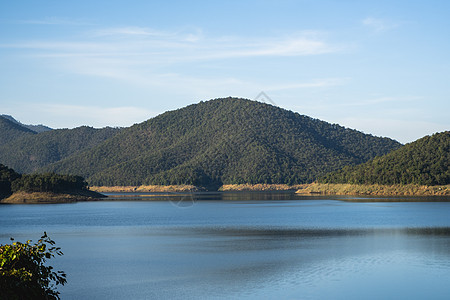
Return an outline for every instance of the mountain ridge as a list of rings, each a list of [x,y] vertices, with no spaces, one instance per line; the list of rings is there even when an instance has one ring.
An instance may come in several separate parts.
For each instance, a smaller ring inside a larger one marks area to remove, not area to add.
[[[17,120],[13,117],[10,115],[2,114],[0,117],[2,117],[11,121],[26,128],[31,130],[37,133],[45,132],[48,131],[53,130],[53,129],[49,127],[42,124],[34,125],[28,124],[24,124]]]
[[[209,100],[164,113],[146,121],[121,130],[118,134],[87,150],[80,152],[42,168],[40,171],[50,171],[80,175],[86,177],[89,183],[96,185],[189,184],[206,186],[239,183],[280,183],[293,184],[313,181],[317,176],[350,164],[357,164],[386,153],[401,146],[398,142],[388,138],[377,137],[315,119],[274,106],[251,100],[230,97]]]
[[[12,121],[6,118],[0,116],[0,146],[3,145],[7,144],[12,141],[20,137],[27,135],[33,135],[37,133]]]
[[[72,129],[56,129],[49,131],[39,133],[29,132],[29,134],[23,134],[0,146],[0,162],[14,169],[20,173],[29,173],[38,171],[43,167],[49,164],[60,160],[73,154],[94,146],[115,135],[121,129],[108,127],[98,129],[86,126],[82,126]],[[3,133],[0,129],[2,135]]]

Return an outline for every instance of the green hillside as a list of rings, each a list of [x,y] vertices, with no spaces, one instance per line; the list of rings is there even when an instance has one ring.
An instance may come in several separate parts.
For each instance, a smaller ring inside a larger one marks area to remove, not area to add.
[[[24,127],[19,124],[1,116],[0,117],[0,146],[7,144],[12,141],[20,137],[25,136],[31,136],[36,134],[37,133],[33,131]]]
[[[60,129],[43,132],[38,134],[30,133],[20,135],[8,143],[0,145],[0,162],[11,167],[21,173],[30,173],[50,164],[56,162],[82,150],[95,146],[116,134],[120,130],[115,128],[109,128],[95,129],[91,127],[84,126],[73,129]],[[5,133],[0,129],[0,135]]]
[[[96,185],[190,184],[206,186],[239,183],[285,183],[289,184],[309,182],[328,172],[339,169],[346,165],[362,163],[376,156],[385,154],[402,146],[397,142],[387,138],[376,137],[315,119],[263,103],[243,99],[227,98],[202,102],[162,114],[147,121],[122,130],[120,133],[93,148],[73,155],[41,170],[80,175],[87,178],[89,183]]]
[[[376,158],[364,164],[351,167],[346,167],[339,171],[327,175],[319,180],[321,183],[340,183],[363,184],[381,184],[385,185],[402,184],[435,185],[445,185],[450,184],[450,131],[447,131],[422,138],[384,156]]]

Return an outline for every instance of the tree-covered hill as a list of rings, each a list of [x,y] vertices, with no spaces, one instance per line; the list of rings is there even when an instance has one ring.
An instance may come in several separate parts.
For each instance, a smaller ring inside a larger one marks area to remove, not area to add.
[[[28,174],[20,174],[0,163],[0,203],[45,203],[68,202],[90,200],[106,196],[87,190],[87,182],[81,176],[54,174],[56,173]]]
[[[0,117],[0,146],[7,144],[12,141],[20,137],[25,136],[31,136],[36,134],[36,132],[24,127],[19,124],[1,116]]]
[[[115,135],[120,129],[107,127],[100,129],[95,129],[91,127],[83,126],[72,129],[58,129],[44,132],[37,134],[31,133],[20,136],[6,144],[0,145],[0,162],[9,166],[21,173],[30,173],[50,164],[56,162],[82,150],[87,149],[99,144]],[[0,130],[1,134],[4,132]]]
[[[340,183],[363,184],[382,184],[386,185],[401,184],[436,185],[445,185],[450,184],[450,131],[443,132],[424,137],[384,156],[376,158],[368,162],[361,165],[344,167],[342,170],[328,174],[319,180],[321,183]]]
[[[311,182],[319,176],[347,165],[358,164],[398,148],[402,145],[391,139],[377,137],[318,120],[267,104],[243,99],[227,98],[202,102],[173,111],[169,111],[147,121],[125,129],[113,137],[90,149],[73,155],[46,167],[42,170],[85,176],[92,185],[188,184],[204,186],[239,183],[285,183],[289,184]]]

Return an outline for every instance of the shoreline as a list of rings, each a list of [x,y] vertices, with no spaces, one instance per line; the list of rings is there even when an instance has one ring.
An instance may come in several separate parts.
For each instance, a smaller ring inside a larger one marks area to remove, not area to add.
[[[223,185],[217,190],[220,191],[295,191],[305,186],[305,184],[297,185],[292,185],[292,186],[285,184],[226,184],[228,185]]]
[[[223,185],[216,192],[295,192],[296,195],[303,196],[324,196],[328,195],[343,196],[385,196],[389,197],[402,196],[416,196],[441,197],[450,196],[450,185],[434,186],[406,185],[382,185],[330,184],[313,183],[290,186],[285,184],[243,184]],[[68,203],[88,201],[114,200],[115,196],[107,196],[100,193],[159,193],[153,196],[171,196],[175,193],[184,193],[207,192],[205,188],[188,185],[172,185],[168,186],[149,185],[145,186],[94,186],[82,191],[68,191],[60,193],[42,192],[17,192],[6,198],[0,200],[0,204],[39,204],[62,203]]]
[[[292,185],[282,184],[226,184],[219,187],[218,189],[210,190],[204,187],[189,185],[152,185],[130,186],[90,186],[88,190],[100,193],[137,193],[141,192],[154,193],[193,192],[216,191],[222,192],[227,191],[295,191],[306,186],[307,184]]]
[[[312,183],[308,184],[300,184],[291,186],[286,184],[229,184],[223,185],[215,191],[222,192],[263,192],[292,191],[299,195],[341,195],[356,196],[360,195],[369,196],[450,196],[450,185],[434,186],[425,186],[409,184],[407,185],[383,185],[375,184],[369,185],[365,184],[361,185],[351,184],[331,184]],[[167,186],[157,185],[143,185],[141,186],[93,186],[88,189],[100,193],[136,193],[140,192],[153,193],[171,193],[200,192],[209,191],[205,188],[191,185],[171,185]]]
[[[6,198],[0,200],[0,204],[48,204],[65,203],[69,203],[85,201],[97,201],[103,198],[106,198],[107,196],[91,191],[87,190],[85,191],[73,191],[57,193],[51,192],[26,192],[22,191],[16,192]]]
[[[163,193],[167,192],[196,192],[205,190],[197,186],[189,185],[170,185],[166,186],[162,185],[143,185],[139,186],[90,186],[88,190],[100,193],[122,193],[145,192]]]
[[[388,185],[370,184],[372,185],[364,184],[360,185],[354,184],[332,184],[313,183],[302,186],[302,188],[296,191],[296,194],[303,195],[330,195],[369,196],[450,196],[450,185],[432,186],[415,185],[411,184],[405,185]]]

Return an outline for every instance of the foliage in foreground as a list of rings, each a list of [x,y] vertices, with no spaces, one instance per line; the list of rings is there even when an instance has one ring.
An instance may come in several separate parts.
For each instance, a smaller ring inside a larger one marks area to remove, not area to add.
[[[43,236],[34,245],[30,239],[26,243],[14,242],[11,244],[0,245],[0,299],[60,299],[59,293],[56,289],[56,285],[64,285],[66,282],[66,274],[62,271],[53,271],[53,266],[46,266],[45,262],[53,257],[63,255],[60,248],[55,246],[55,242],[49,238],[45,231]]]

